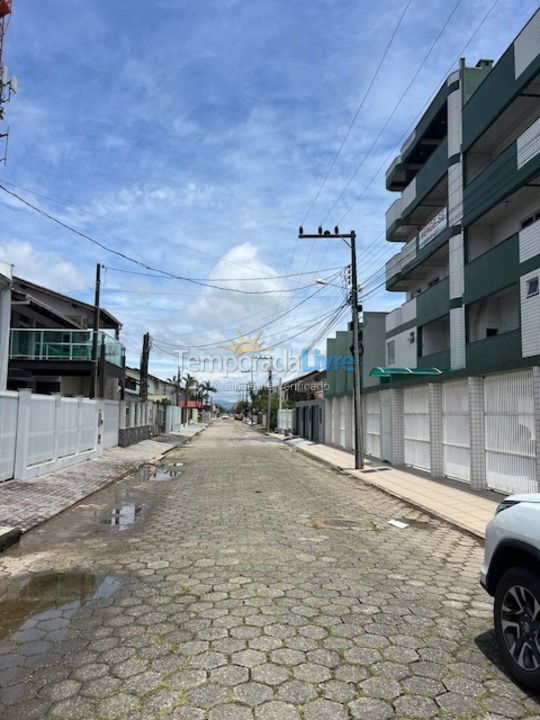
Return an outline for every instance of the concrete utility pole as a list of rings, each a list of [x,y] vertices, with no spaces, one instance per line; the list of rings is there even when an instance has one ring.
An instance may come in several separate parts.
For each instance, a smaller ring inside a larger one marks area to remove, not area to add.
[[[146,333],[143,337],[143,345],[141,357],[140,378],[140,399],[147,402],[148,396],[148,371],[149,367],[150,341],[150,334]]]
[[[91,397],[96,398],[98,394],[98,344],[99,331],[100,309],[101,270],[102,266],[99,262],[96,266],[94,314],[93,332],[92,343],[92,361],[93,365],[92,372]]]
[[[336,225],[333,234],[328,230],[323,231],[322,227],[318,227],[318,234],[310,235],[304,234],[303,227],[299,228],[298,238],[318,239],[323,238],[334,238],[343,240],[351,251],[351,291],[349,300],[352,311],[353,352],[354,388],[355,446],[355,469],[364,469],[363,417],[361,382],[361,358],[363,354],[361,350],[358,313],[361,308],[358,302],[358,289],[356,247],[356,234],[354,230],[349,233],[341,233]]]
[[[267,428],[267,432],[270,433],[271,423],[271,412],[272,390],[272,381],[273,361],[273,357],[268,358],[270,361],[268,373],[268,407]]]

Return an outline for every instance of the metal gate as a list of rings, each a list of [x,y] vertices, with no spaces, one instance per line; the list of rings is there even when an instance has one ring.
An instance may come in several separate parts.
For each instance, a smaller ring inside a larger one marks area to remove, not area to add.
[[[404,456],[405,464],[420,469],[430,471],[430,432],[429,409],[429,393],[428,386],[404,389]]]
[[[366,401],[366,453],[376,458],[381,458],[381,405],[379,392],[374,392],[365,395]]]
[[[536,439],[535,432],[532,370],[498,375],[485,378],[484,385],[485,429],[486,443],[486,477],[488,487],[507,493],[539,492],[536,476],[535,449]]]
[[[103,437],[104,448],[110,448],[118,445],[119,437],[119,414],[120,410],[118,401],[104,401],[104,439]]]
[[[442,422],[443,444],[443,473],[448,477],[464,481],[470,482],[470,435],[468,386],[467,381],[458,381],[444,384],[442,388]]]

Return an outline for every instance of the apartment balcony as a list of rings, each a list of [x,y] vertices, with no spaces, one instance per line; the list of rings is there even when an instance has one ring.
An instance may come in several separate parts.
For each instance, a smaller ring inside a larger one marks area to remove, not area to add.
[[[423,325],[443,316],[449,312],[449,277],[446,277],[417,296],[417,309],[416,316],[418,325]]]
[[[515,234],[465,265],[464,271],[465,279],[465,287],[464,300],[465,304],[470,304],[484,297],[490,296],[506,287],[513,282],[517,282],[520,274],[519,257],[519,236]]]
[[[478,371],[485,372],[519,367],[523,360],[521,350],[521,331],[519,328],[466,344],[466,368],[472,372]]]
[[[92,361],[93,330],[37,329],[11,329],[10,360],[25,361],[35,361],[51,363],[88,363]],[[123,345],[103,330],[98,332],[98,352],[100,357],[104,357],[106,362],[118,367],[122,367],[124,350]]]
[[[417,299],[413,298],[399,307],[388,313],[385,320],[385,329],[387,334],[401,326],[414,324],[416,320],[417,308]]]
[[[464,200],[463,225],[468,226],[485,214],[492,208],[529,183],[540,174],[540,119],[537,119],[511,143],[481,172],[464,188]]]
[[[526,93],[531,91],[530,85],[537,77],[540,70],[540,55],[537,36],[537,26],[538,18],[533,18],[499,60],[483,81],[463,108],[463,152],[468,151],[504,111],[513,103],[520,102]]]
[[[402,240],[418,226],[424,224],[435,206],[439,204],[442,208],[446,204],[447,192],[447,184],[446,177],[448,169],[448,140],[444,138],[410,181],[401,194],[400,198],[392,204],[386,214],[386,234],[387,240],[394,241]]]
[[[446,243],[451,235],[457,233],[457,228],[448,228],[447,211],[445,206],[441,211],[434,216],[422,229],[419,233],[403,246],[400,252],[393,256],[386,264],[386,290],[408,290],[409,281],[412,272],[424,263]],[[433,261],[437,264],[437,258]]]

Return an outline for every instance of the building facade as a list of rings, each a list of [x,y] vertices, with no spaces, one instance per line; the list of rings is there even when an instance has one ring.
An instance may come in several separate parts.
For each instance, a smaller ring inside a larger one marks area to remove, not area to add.
[[[385,345],[387,375],[365,395],[367,453],[395,464],[413,467],[436,477],[446,476],[470,484],[473,489],[490,488],[504,493],[540,491],[540,11],[536,12],[497,63],[481,59],[474,68],[464,63],[448,77],[386,173],[387,189],[401,193],[386,213],[386,240],[402,244],[401,250],[386,264],[386,288],[406,294],[405,303],[387,315]],[[427,377],[418,374],[433,367],[442,373]]]
[[[482,59],[474,68],[463,63],[445,82],[387,172],[387,189],[401,192],[386,214],[386,240],[404,245],[386,265],[386,290],[406,292],[406,302],[388,315],[386,330],[386,366],[437,367],[453,371],[484,372],[534,366],[540,363],[540,10],[533,17],[496,64]]]

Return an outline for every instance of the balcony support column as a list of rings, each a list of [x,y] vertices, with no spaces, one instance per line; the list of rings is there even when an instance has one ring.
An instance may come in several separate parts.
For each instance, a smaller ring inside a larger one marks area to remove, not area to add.
[[[470,431],[470,482],[472,490],[482,490],[486,488],[486,464],[485,441],[485,418],[484,395],[484,378],[469,376],[468,380]]]
[[[429,391],[429,411],[430,433],[430,473],[432,477],[437,478],[441,477],[444,473],[443,458],[443,434],[442,411],[442,385],[437,383],[429,383],[428,387]]]
[[[0,274],[0,392],[7,389],[7,384],[9,360],[10,332],[11,310],[11,288],[9,283],[2,282],[3,276]]]

